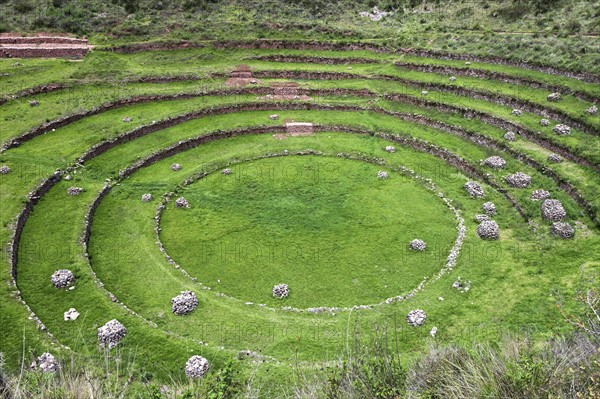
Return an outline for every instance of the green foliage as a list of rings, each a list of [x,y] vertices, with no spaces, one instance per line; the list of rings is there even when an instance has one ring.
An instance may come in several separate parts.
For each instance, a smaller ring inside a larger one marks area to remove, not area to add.
[[[238,393],[241,387],[241,383],[238,376],[239,372],[235,366],[234,361],[228,361],[218,372],[214,379],[210,380],[207,387],[207,399],[231,399]]]

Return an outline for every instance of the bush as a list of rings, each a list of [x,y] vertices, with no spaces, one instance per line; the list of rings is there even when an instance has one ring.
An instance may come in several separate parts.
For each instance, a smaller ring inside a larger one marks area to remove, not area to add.
[[[15,2],[13,6],[14,10],[22,14],[24,14],[34,10],[34,5],[28,0],[19,0]]]

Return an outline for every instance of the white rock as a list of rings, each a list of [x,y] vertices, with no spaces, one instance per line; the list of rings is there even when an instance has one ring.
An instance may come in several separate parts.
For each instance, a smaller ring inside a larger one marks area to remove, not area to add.
[[[73,308],[70,308],[68,311],[64,312],[64,321],[73,321],[77,319],[79,317],[80,313],[75,310],[77,309]]]

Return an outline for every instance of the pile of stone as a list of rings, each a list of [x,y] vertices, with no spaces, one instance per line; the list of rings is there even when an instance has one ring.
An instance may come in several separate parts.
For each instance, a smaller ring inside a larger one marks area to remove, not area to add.
[[[574,237],[575,231],[573,227],[568,223],[564,222],[554,222],[551,227],[551,234],[561,238],[564,239],[569,239]]]
[[[484,160],[484,164],[492,168],[498,169],[502,168],[506,165],[506,161],[502,158],[498,156],[491,156]]]
[[[64,316],[64,321],[73,321],[77,319],[79,317],[80,313],[75,310],[77,309],[73,308],[70,308],[68,311],[64,312],[63,318]]]
[[[557,92],[554,92],[547,96],[547,100],[553,102],[559,101],[561,98],[561,94]]]
[[[126,118],[125,116],[122,120],[122,121],[127,123],[132,121],[132,118],[127,116]]]
[[[189,314],[197,308],[199,302],[197,297],[195,293],[191,291],[183,291],[178,295],[171,299],[172,305],[172,312],[176,315],[185,315]]]
[[[422,96],[426,96],[428,93],[428,91],[423,90],[421,93]]]
[[[549,161],[553,163],[559,163],[562,161],[562,157],[558,154],[553,153],[548,156],[548,161]]]
[[[539,201],[544,200],[550,198],[550,193],[547,191],[542,189],[538,189],[533,191],[532,192],[531,197],[530,197],[532,201]]]
[[[385,151],[389,152],[390,153],[394,153],[396,152],[396,148],[395,147],[390,145],[385,147]]]
[[[556,124],[558,125],[554,126],[553,131],[555,133],[558,135],[569,135],[570,133],[570,127],[566,125],[562,124]]]
[[[29,103],[30,106],[33,107],[40,105],[38,104],[40,103],[36,100],[30,100]]]
[[[465,189],[469,194],[471,198],[480,198],[484,196],[484,191],[482,187],[477,183],[472,181],[468,181],[470,182],[465,183],[464,187]]]
[[[84,191],[84,189],[79,187],[70,187],[67,189],[67,193],[72,196],[76,196],[80,194],[80,193]]]
[[[451,76],[450,78],[449,76],[449,81],[453,82],[456,81],[456,77],[455,76]]]
[[[549,126],[550,121],[547,119],[541,119],[540,122],[539,122],[541,126]]]
[[[203,357],[198,355],[194,355],[186,362],[185,369],[185,373],[187,377],[192,378],[201,378],[209,371],[210,365],[207,359]]]
[[[143,202],[149,202],[153,200],[152,194],[148,193],[142,195],[141,200]]]
[[[519,109],[513,109],[512,111],[512,115],[516,116],[520,116],[524,113]]]
[[[73,274],[70,270],[65,269],[61,269],[53,273],[50,279],[52,285],[56,288],[67,288],[75,282],[75,278]]]
[[[288,297],[289,293],[289,288],[287,284],[278,284],[273,287],[272,292],[273,297],[281,299]]]
[[[0,174],[4,174],[3,175],[10,173],[11,170],[10,167],[6,166],[7,165],[4,165],[0,166]]]
[[[487,202],[481,205],[484,212],[488,215],[496,215],[496,207],[494,203],[492,202]]]
[[[118,320],[114,319],[108,322],[104,325],[98,329],[98,339],[102,347],[107,347],[111,349],[117,345],[128,333],[127,329]]]
[[[52,354],[46,352],[37,358],[38,367],[44,372],[54,372],[58,371],[59,367],[59,363]]]
[[[180,197],[175,200],[175,206],[178,208],[189,208],[190,206],[189,202],[183,197]]]
[[[560,201],[555,199],[545,199],[541,206],[542,215],[544,219],[556,222],[563,220],[566,216],[566,212],[562,205]]]
[[[227,168],[223,169],[221,173],[224,175],[230,175],[232,173],[231,169]]]
[[[522,172],[517,172],[517,173],[509,175],[505,177],[506,182],[512,187],[517,188],[526,188],[530,186],[531,182],[531,176],[528,175]]]
[[[504,135],[504,139],[508,141],[514,141],[516,140],[516,136],[514,132],[510,132],[510,131]]]
[[[480,238],[485,239],[490,239],[494,240],[498,239],[499,235],[499,226],[495,221],[491,220],[487,220],[480,223],[477,229],[477,233]]]
[[[178,171],[182,169],[182,166],[180,164],[176,163],[174,163],[173,165],[172,163],[171,169],[174,171]]]
[[[414,309],[416,310],[411,310],[408,314],[406,318],[409,325],[414,326],[420,326],[424,324],[427,317],[425,312],[423,310],[419,309]]]
[[[384,171],[378,171],[377,176],[380,179],[386,179],[390,176],[388,176],[388,172]]]
[[[490,220],[489,215],[485,214],[477,214],[474,216],[474,220],[479,223],[483,222],[484,221]]]
[[[426,248],[426,244],[423,240],[417,239],[415,239],[410,242],[410,248],[413,250],[420,251],[424,251]]]
[[[598,107],[594,105],[586,109],[586,112],[590,115],[596,115],[598,112]]]
[[[271,114],[273,115],[269,115],[269,119],[272,120],[277,120],[279,119],[279,115],[277,114]]]

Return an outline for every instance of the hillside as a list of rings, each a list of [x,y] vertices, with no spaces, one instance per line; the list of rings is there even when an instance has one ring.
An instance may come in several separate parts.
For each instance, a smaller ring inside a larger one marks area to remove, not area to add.
[[[600,6],[598,2],[577,0],[485,1],[433,1],[397,0],[339,1],[273,0],[269,1],[131,0],[110,1],[58,0],[1,0],[0,32],[18,31],[24,33],[44,31],[63,32],[89,37],[94,44],[165,39],[200,41],[204,40],[240,38],[276,38],[332,40],[370,40],[394,47],[428,48],[436,50],[498,56],[596,73],[600,73]],[[378,7],[383,14],[373,13],[373,7]]]

